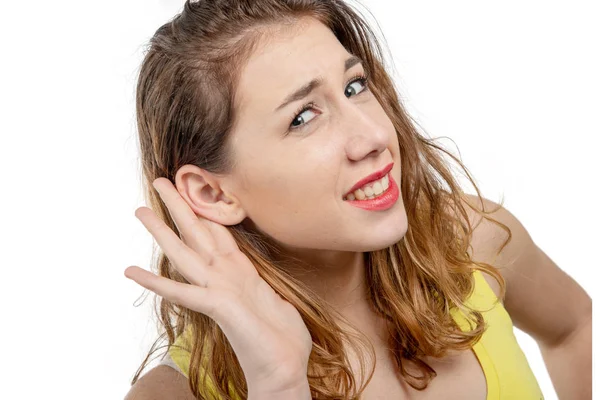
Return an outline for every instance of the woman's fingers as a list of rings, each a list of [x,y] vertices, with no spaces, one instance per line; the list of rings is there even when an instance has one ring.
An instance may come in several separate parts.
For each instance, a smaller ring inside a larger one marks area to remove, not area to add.
[[[234,238],[227,228],[222,225],[206,219],[204,220],[206,225],[210,231],[216,243],[216,249],[218,254],[225,255],[229,254],[235,251],[239,251],[239,248]]]
[[[152,235],[158,244],[180,273],[190,282],[195,284],[200,283],[208,278],[208,272],[205,266],[205,261],[195,252],[185,245],[173,231],[148,207],[140,207],[135,211],[135,215]]]
[[[184,200],[175,187],[167,178],[158,178],[152,184],[159,193],[179,231],[183,237],[185,244],[195,251],[206,260],[211,259],[211,254],[214,250],[216,244],[214,239],[206,227],[202,225],[199,219]]]
[[[215,306],[214,301],[208,293],[207,282],[200,282],[197,286],[179,282],[157,275],[136,266],[131,266],[126,269],[124,273],[126,277],[134,281],[143,287],[174,303],[190,309],[198,311],[214,319],[215,317],[214,312]]]
[[[227,229],[222,225],[209,220],[201,216],[197,216],[181,196],[174,185],[167,178],[158,178],[153,182],[153,186],[158,190],[161,197],[169,210],[170,214],[182,235],[185,239],[187,245],[194,250],[207,259],[211,259],[214,253],[221,254],[226,254],[239,249],[233,237]]]

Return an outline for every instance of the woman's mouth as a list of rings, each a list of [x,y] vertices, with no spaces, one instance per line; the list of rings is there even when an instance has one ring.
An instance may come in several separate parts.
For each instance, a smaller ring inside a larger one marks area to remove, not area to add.
[[[389,179],[389,171],[384,177],[377,180],[369,183],[365,185],[344,197],[343,199],[351,201],[360,200],[358,201],[367,200],[371,200],[379,197],[385,193],[388,189],[390,184]]]
[[[397,185],[392,176],[388,173],[382,178],[376,181],[369,183],[349,194],[344,198],[345,202],[355,207],[370,211],[381,211],[389,209],[397,202],[400,193]]]

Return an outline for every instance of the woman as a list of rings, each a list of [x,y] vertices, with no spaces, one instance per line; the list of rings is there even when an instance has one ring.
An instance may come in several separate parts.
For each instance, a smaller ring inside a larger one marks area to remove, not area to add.
[[[135,213],[161,246],[157,276],[137,267],[128,267],[126,276],[162,297],[159,317],[168,342],[162,363],[138,379],[157,343],[136,373],[128,398],[311,399],[539,399],[543,396],[512,332],[513,323],[537,340],[558,393],[568,399],[591,395],[591,301],[588,295],[537,248],[521,224],[506,209],[479,196],[468,196],[461,190],[443,157],[447,152],[419,134],[407,115],[382,64],[381,50],[368,25],[348,5],[338,0],[215,0],[186,3],[183,12],[156,32],[141,68],[137,91],[137,110],[141,157],[150,208],[140,207]]]

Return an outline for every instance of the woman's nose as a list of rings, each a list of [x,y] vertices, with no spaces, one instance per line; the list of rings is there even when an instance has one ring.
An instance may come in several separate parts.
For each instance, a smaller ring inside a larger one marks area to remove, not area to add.
[[[346,149],[347,157],[353,161],[358,161],[369,156],[376,156],[385,150],[389,142],[389,134],[381,123],[380,123],[370,114],[359,106],[355,105],[345,110],[352,116],[344,118],[346,122],[342,129],[346,130]]]

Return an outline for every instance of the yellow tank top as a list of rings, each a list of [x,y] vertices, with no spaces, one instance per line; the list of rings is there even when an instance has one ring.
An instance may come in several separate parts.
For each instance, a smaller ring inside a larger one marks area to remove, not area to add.
[[[481,311],[488,326],[480,341],[473,346],[473,350],[476,355],[483,370],[487,384],[487,393],[486,400],[543,400],[543,394],[524,354],[518,344],[514,335],[512,321],[509,315],[490,287],[480,271],[475,270],[473,274],[475,281],[475,287],[473,292],[466,302],[471,307]],[[184,375],[189,376],[190,353],[186,349],[190,348],[184,337],[179,337],[169,350],[169,354]],[[463,331],[470,330],[470,326],[463,313],[455,308],[451,310],[452,317]],[[207,375],[207,384],[203,389],[203,395],[209,400],[220,400],[212,382]]]

